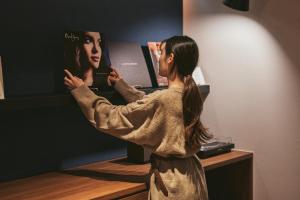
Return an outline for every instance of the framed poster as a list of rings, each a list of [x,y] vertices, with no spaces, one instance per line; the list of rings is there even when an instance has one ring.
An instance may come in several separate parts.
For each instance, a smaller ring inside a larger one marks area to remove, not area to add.
[[[70,71],[74,75],[82,79],[86,85],[92,88],[96,89],[107,90],[112,89],[107,82],[107,77],[111,71],[110,62],[108,51],[106,44],[106,39],[103,33],[99,32],[91,31],[65,31],[64,36],[64,68]]]

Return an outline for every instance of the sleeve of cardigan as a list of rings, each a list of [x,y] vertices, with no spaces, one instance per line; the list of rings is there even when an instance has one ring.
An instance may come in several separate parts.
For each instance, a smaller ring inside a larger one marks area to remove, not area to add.
[[[149,134],[147,135],[146,131],[142,131],[150,128],[148,127],[156,112],[157,111],[158,103],[157,99],[151,96],[145,96],[147,97],[125,105],[116,106],[110,103],[106,98],[99,96],[95,95],[87,86],[83,85],[78,88],[71,91],[72,94],[78,103],[81,109],[86,117],[95,128],[102,132],[112,135],[121,139],[130,141],[139,144],[145,144],[145,140],[149,140]]]
[[[114,87],[123,97],[128,103],[136,101],[141,99],[145,96],[145,92],[138,90],[132,86],[130,86],[127,82],[122,79],[120,79],[120,80],[116,82]]]

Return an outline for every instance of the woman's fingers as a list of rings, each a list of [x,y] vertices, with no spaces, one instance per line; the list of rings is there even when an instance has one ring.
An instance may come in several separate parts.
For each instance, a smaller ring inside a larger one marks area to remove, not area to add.
[[[64,71],[67,76],[69,79],[73,79],[74,77],[71,72],[66,69]]]
[[[113,75],[109,75],[108,78],[110,81],[115,81],[116,79],[117,78]]]
[[[70,83],[72,83],[72,80],[70,79],[66,76],[64,77],[64,81],[66,81]]]
[[[110,86],[114,85],[117,80],[117,77],[113,75],[109,75],[107,79],[108,85]]]
[[[65,85],[73,85],[73,83],[69,78],[65,77],[64,80]]]
[[[110,76],[114,76],[117,77],[117,76],[116,72],[112,71],[111,73],[110,71]]]
[[[114,69],[115,73],[116,73],[117,77],[120,77],[119,72],[118,74],[117,70]]]
[[[114,73],[118,78],[119,76],[119,74],[115,68],[112,68],[113,71],[111,72]]]
[[[70,85],[73,86],[75,85],[74,80],[74,77],[73,79],[73,80],[72,80],[67,77],[65,77],[64,80],[66,82]]]
[[[76,88],[79,87],[84,84],[84,81],[76,76],[74,76],[74,80],[73,81]]]
[[[112,86],[112,83],[109,77],[107,80],[108,85],[111,86]]]
[[[64,83],[67,87],[68,89],[72,90],[74,87],[74,85],[72,81],[66,77],[64,79]]]
[[[68,88],[72,90],[73,89],[77,88],[84,84],[83,80],[77,77],[78,76],[73,76],[71,72],[66,69],[64,71],[66,75],[64,78],[64,83]]]
[[[69,90],[72,90],[74,88],[69,82],[65,81],[64,83]]]
[[[74,76],[74,78],[78,84],[82,84],[83,82],[83,80],[76,76]]]
[[[65,81],[64,80],[64,84],[69,87],[71,87],[71,84],[69,82]]]

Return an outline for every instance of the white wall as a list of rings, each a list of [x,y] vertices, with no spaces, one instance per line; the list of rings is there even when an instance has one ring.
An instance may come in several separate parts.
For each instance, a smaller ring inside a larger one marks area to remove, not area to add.
[[[223,6],[222,0],[183,0],[183,16],[184,34],[191,36],[197,41],[200,51],[200,61],[206,80],[211,85],[211,92],[206,100],[204,112],[202,117],[204,122],[216,136],[231,136],[238,149],[254,150],[254,200],[300,200],[300,78],[300,0],[251,0],[250,11],[246,13],[235,11]]]

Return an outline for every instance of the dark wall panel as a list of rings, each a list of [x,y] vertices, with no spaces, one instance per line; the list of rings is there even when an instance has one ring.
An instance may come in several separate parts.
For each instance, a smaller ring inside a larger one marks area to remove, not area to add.
[[[150,40],[161,40],[174,35],[182,35],[182,0],[176,0],[79,0],[12,0],[0,2],[0,53],[3,57],[5,89],[6,98],[31,95],[54,94],[62,92],[58,86],[62,80],[63,52],[63,36],[64,30],[91,30],[105,32],[109,39],[123,41],[136,41],[143,45]],[[0,155],[1,159],[0,174],[0,181],[33,175],[44,172],[78,165],[99,160],[103,160],[125,155],[126,143],[111,136],[99,133],[89,125],[77,106],[12,111],[0,111]]]
[[[22,1],[11,0],[1,2],[0,21],[0,53],[3,57],[5,66],[4,72],[5,78],[5,82],[6,96],[14,96],[31,94],[50,93],[55,93],[57,88],[55,84],[58,80],[55,79],[56,72],[60,72],[63,65],[63,34],[64,30],[91,30],[105,32],[109,39],[116,40],[136,41],[143,45],[149,40],[161,40],[169,36],[182,34],[182,2],[178,0],[166,0],[162,1],[156,0],[152,1],[138,0],[54,0],[43,1],[33,0]]]

